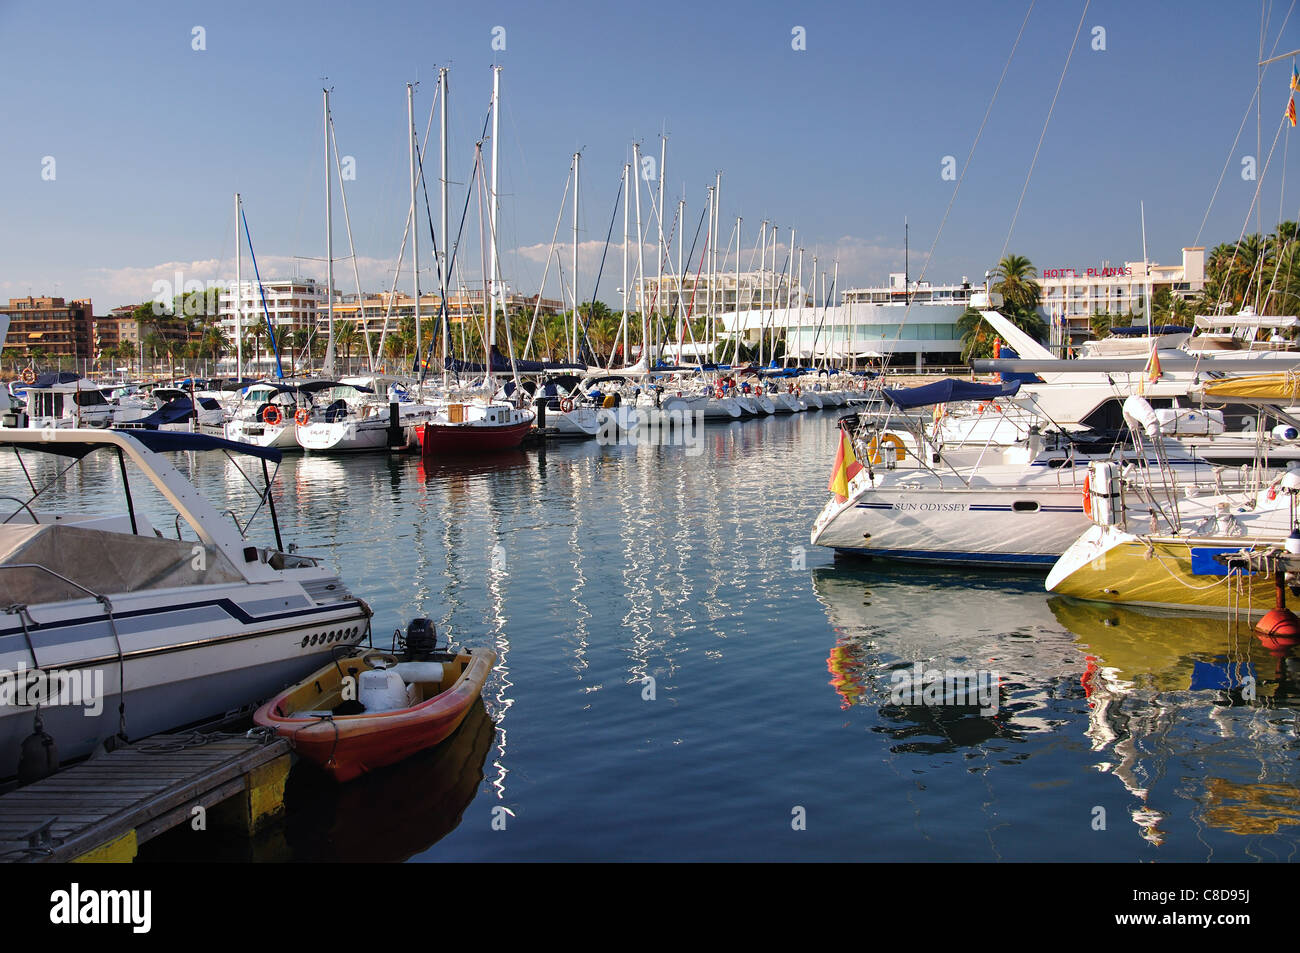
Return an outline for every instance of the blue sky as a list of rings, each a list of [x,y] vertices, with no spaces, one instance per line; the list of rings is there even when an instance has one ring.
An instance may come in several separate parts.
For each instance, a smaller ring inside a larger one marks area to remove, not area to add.
[[[587,299],[613,210],[623,163],[635,138],[658,156],[660,131],[667,130],[668,221],[684,190],[688,237],[698,220],[708,185],[722,169],[723,222],[744,216],[742,265],[748,267],[761,220],[797,227],[806,262],[839,258],[842,288],[880,281],[902,265],[902,228],[910,220],[913,274],[929,249],[954,188],[940,176],[945,155],[961,168],[1029,3],[884,4],[694,3],[542,4],[142,3],[126,5],[0,2],[0,79],[4,80],[4,145],[0,147],[0,295],[94,296],[97,313],[151,296],[155,279],[181,269],[189,279],[230,279],[233,275],[232,193],[241,191],[264,277],[294,268],[295,259],[324,257],[322,77],[333,87],[333,111],[340,152],[355,157],[356,179],[346,184],[360,271],[366,291],[386,287],[397,257],[408,205],[405,82],[419,80],[415,112],[422,131],[439,65],[451,65],[452,179],[466,180],[491,90],[491,63],[502,63],[501,129],[503,274],[520,290],[536,291],[573,152],[583,150],[580,297]],[[1141,257],[1139,200],[1146,201],[1147,243],[1152,260],[1169,263],[1194,241],[1255,87],[1260,7],[1202,2],[1174,6],[1095,0],[1086,17],[1008,249],[1031,257],[1039,267],[1083,267]],[[997,261],[1084,4],[1039,1],[1029,23],[926,275],[937,282],[980,276]],[[1257,185],[1241,178],[1241,157],[1256,154],[1253,108],[1199,243],[1210,245],[1238,237]],[[1290,128],[1279,139],[1261,191],[1265,231],[1282,218],[1300,218],[1300,146],[1290,155]],[[1270,66],[1262,96],[1263,153],[1267,155],[1286,101],[1290,61]],[[1269,3],[1266,51],[1300,48],[1300,15],[1284,2]],[[620,284],[621,254],[612,248],[598,297],[613,304]],[[478,272],[476,207],[472,205],[462,263],[467,277]],[[335,256],[348,255],[338,194],[335,199]],[[336,263],[336,286],[354,290],[350,263]],[[792,28],[806,28],[806,51],[791,49]],[[493,27],[505,27],[505,51],[492,51]],[[1105,29],[1105,51],[1092,50],[1094,27]],[[41,178],[45,156],[55,160],[53,181]],[[323,272],[323,264],[302,259],[303,274]],[[194,27],[202,27],[205,49],[193,50]],[[569,211],[559,239],[569,241]]]

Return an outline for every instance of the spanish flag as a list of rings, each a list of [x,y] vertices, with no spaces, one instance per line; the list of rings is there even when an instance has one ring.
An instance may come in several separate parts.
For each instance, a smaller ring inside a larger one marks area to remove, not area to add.
[[[1293,93],[1289,100],[1287,109],[1284,117],[1289,120],[1292,127],[1295,127],[1297,123],[1297,116],[1294,95]]]
[[[1144,380],[1142,390],[1145,391],[1146,385],[1155,383],[1162,376],[1162,372],[1157,349],[1157,340],[1153,339],[1151,353],[1145,369],[1146,376]]]
[[[863,468],[857,460],[846,432],[841,429],[840,436],[840,442],[835,461],[833,472],[828,485],[830,492],[835,495],[837,502],[844,503],[848,498],[848,486],[851,481]]]

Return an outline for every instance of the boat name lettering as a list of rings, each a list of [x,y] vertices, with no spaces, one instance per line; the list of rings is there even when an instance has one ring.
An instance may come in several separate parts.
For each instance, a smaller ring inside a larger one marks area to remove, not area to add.
[[[896,502],[892,505],[894,510],[903,511],[965,511],[969,507],[964,503],[913,502]]]

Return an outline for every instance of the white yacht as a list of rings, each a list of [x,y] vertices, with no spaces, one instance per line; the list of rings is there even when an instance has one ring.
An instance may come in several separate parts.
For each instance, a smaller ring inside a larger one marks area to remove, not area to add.
[[[1071,435],[1034,432],[1017,444],[967,443],[952,447],[935,443],[928,413],[920,418],[890,417],[868,423],[858,435],[856,454],[864,466],[849,480],[847,498],[831,497],[814,523],[810,542],[843,552],[906,561],[1011,567],[1050,567],[1091,522],[1084,505],[1087,465],[1094,458],[1166,467],[1181,486],[1215,487],[1252,480],[1251,471],[1226,470],[1196,456],[1175,439],[1163,439],[1149,450],[1127,450],[1111,441],[1087,442]],[[918,388],[884,391],[894,407],[904,411],[961,401],[996,402],[1015,396],[1020,384],[985,385],[947,379]],[[910,431],[907,442],[897,431]]]
[[[116,407],[95,383],[72,372],[50,372],[25,379],[30,381],[21,394],[25,404],[24,416],[18,425],[36,429],[59,428],[101,428],[111,426]]]
[[[317,394],[317,402],[325,407],[317,413],[309,411],[296,430],[297,443],[306,451],[322,453],[348,453],[407,448],[415,444],[415,427],[432,419],[439,409],[440,403],[412,399],[408,387],[412,382],[379,375],[345,379],[334,387]],[[391,419],[394,404],[397,408],[397,420]]]
[[[44,488],[22,479],[12,489],[0,534],[0,670],[31,682],[83,687],[79,702],[0,693],[0,778],[17,772],[21,742],[33,734],[37,713],[63,761],[87,755],[107,738],[121,734],[132,740],[214,717],[264,698],[320,666],[335,648],[354,645],[369,636],[371,611],[332,571],[313,558],[287,552],[280,538],[268,464],[279,462],[280,452],[198,434],[176,432],[56,429],[0,431],[0,449],[24,459],[24,475],[46,467],[80,466],[95,453],[110,458],[104,473],[121,476],[122,506],[106,512],[64,511],[42,507]],[[260,463],[265,486],[258,488],[258,509],[267,508],[274,531],[275,546],[258,546],[238,525],[207,501],[165,456],[168,451],[218,450]],[[156,504],[175,514],[175,521],[154,526],[147,514]]]

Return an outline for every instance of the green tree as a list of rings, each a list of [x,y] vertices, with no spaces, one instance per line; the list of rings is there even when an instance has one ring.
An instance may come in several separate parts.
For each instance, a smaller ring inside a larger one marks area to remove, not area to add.
[[[1040,303],[1041,293],[1037,269],[1027,257],[1012,254],[1003,257],[994,271],[994,275],[998,279],[991,290],[1002,295],[1006,306],[1010,309],[1024,312],[1035,311]]]

